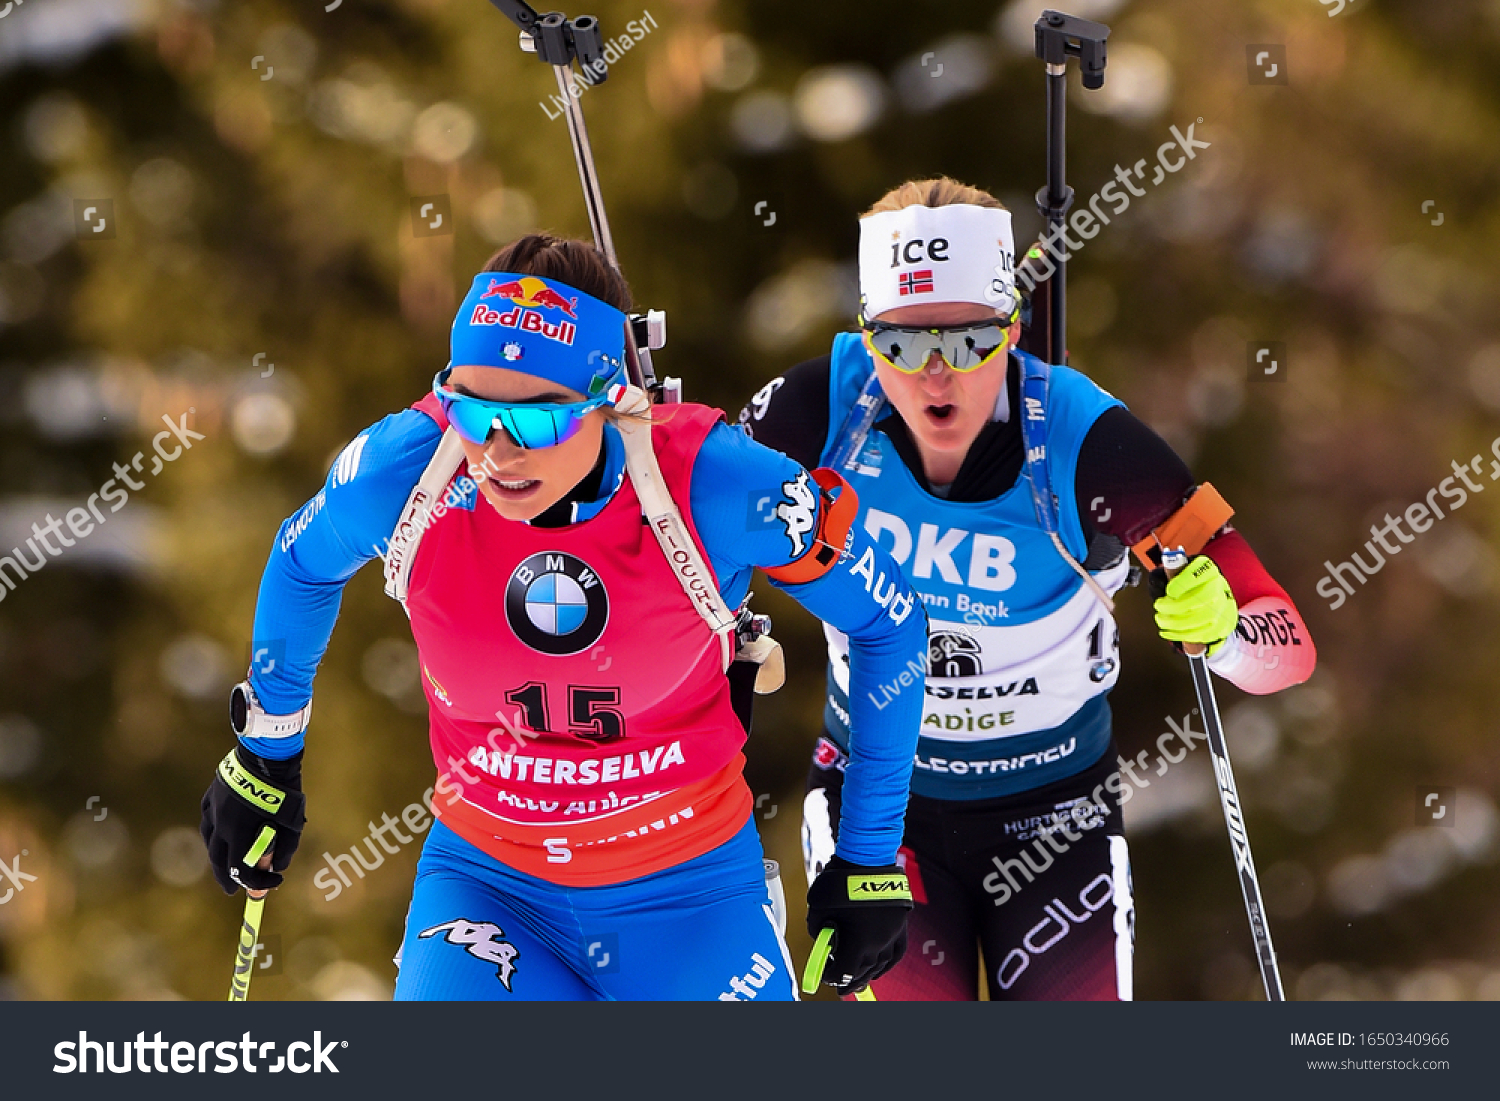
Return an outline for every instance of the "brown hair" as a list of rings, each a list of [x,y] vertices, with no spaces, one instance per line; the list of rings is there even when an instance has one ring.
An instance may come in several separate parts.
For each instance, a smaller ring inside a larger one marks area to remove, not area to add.
[[[482,272],[505,272],[554,279],[628,313],[632,306],[631,292],[624,278],[593,244],[580,240],[557,237],[546,233],[532,233],[521,237],[497,250],[482,268]]]
[[[1006,209],[1002,203],[984,190],[962,183],[949,177],[939,177],[908,181],[889,191],[860,217],[866,217],[885,212],[895,211],[916,205],[935,207],[950,205],[971,205],[995,209]]]

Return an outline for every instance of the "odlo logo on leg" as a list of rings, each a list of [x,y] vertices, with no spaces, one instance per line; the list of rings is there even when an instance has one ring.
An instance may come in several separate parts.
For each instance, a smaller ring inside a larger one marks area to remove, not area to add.
[[[1044,918],[1029,930],[1022,939],[1024,950],[1019,947],[1011,949],[995,972],[1001,990],[1009,990],[1028,967],[1033,957],[1039,957],[1070,934],[1073,927],[1082,925],[1114,897],[1114,882],[1109,873],[1100,873],[1078,893],[1078,901],[1083,910],[1081,914],[1074,913],[1057,897],[1043,906]],[[1038,941],[1045,931],[1047,939]]]
[[[752,968],[742,976],[734,976],[729,981],[730,990],[719,994],[719,1001],[738,1001],[755,999],[759,990],[764,988],[766,982],[776,970],[773,964],[758,953],[752,953]]]

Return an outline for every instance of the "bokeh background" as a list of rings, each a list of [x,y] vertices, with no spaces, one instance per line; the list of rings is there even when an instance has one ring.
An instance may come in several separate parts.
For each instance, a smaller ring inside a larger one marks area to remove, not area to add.
[[[256,582],[278,524],[319,488],[337,451],[363,427],[418,398],[446,357],[446,331],[462,287],[496,246],[533,227],[588,236],[554,79],[484,0],[238,0],[12,0],[0,26],[0,553],[86,498],[183,413],[204,438],[144,481],[124,507],[0,601],[0,859],[33,877],[0,906],[0,998],[223,998],[241,909],[211,882],[197,832],[199,798],[229,742],[224,697],[246,668]],[[1500,1],[1077,0],[1067,9],[1113,26],[1106,88],[1070,91],[1069,178],[1084,198],[1192,122],[1210,146],[1090,241],[1071,266],[1071,361],[1126,401],[1238,507],[1238,523],[1305,614],[1322,660],[1309,684],[1267,699],[1219,688],[1289,994],[1298,998],[1500,998],[1496,570],[1500,491],[1489,482],[1333,611],[1314,589],[1327,561],[1348,558],[1383,516],[1416,501],[1500,434],[1500,213]],[[903,178],[944,172],[995,191],[1014,211],[1020,241],[1040,228],[1031,197],[1044,181],[1043,75],[1030,49],[1035,2],[605,0],[588,6],[612,37],[652,24],[601,85],[582,95],[619,252],[640,304],[668,311],[671,338],[657,369],[684,378],[688,397],[734,410],[777,372],[822,350],[853,318],[857,213]],[[255,999],[387,998],[418,846],[406,846],[329,901],[312,876],[432,783],[415,652],[402,613],[370,567],[353,579],[321,674],[305,775],[312,816],[296,864],[266,910],[269,963],[254,982]],[[1139,998],[1259,998],[1246,923],[1205,751],[1140,790],[1126,809],[1138,910]],[[794,953],[801,960],[800,791],[822,704],[818,626],[758,583],[792,660],[787,689],[761,703],[748,756],[764,841],[786,871]],[[1121,595],[1123,679],[1113,698],[1123,752],[1146,750],[1195,704],[1183,662],[1153,634],[1146,592]],[[1284,45],[1286,84],[1252,83],[1249,44]],[[1452,788],[1452,828],[1418,824],[1426,786]],[[1285,343],[1277,375],[1250,372],[1255,341]],[[446,201],[444,225],[417,233],[416,206]]]

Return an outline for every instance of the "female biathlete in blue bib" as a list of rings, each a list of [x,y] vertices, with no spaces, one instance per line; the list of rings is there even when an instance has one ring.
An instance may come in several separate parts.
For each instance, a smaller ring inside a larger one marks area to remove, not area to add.
[[[909,928],[914,951],[873,987],[881,999],[974,1000],[981,953],[990,999],[1130,999],[1133,913],[1120,811],[1139,762],[1117,761],[1106,696],[1118,677],[1117,633],[1106,599],[1127,579],[1129,547],[1154,571],[1157,625],[1168,641],[1210,644],[1209,667],[1246,691],[1265,694],[1303,681],[1314,667],[1314,648],[1297,610],[1226,519],[1229,509],[1210,487],[1197,487],[1180,457],[1118,401],[1081,374],[1020,353],[1010,216],[988,193],[939,178],[907,183],[885,196],[860,221],[861,330],[836,337],[831,355],[799,365],[764,387],[740,417],[758,439],[808,466],[834,465],[859,491],[858,526],[891,552],[927,606],[930,629],[925,683],[909,690],[889,681],[872,695],[853,678],[851,639],[830,625],[828,695],[804,810],[804,843],[810,878],[824,866],[849,825],[852,733],[861,707],[900,707],[921,692],[923,715],[901,859],[917,903]],[[1196,556],[1161,592],[1160,547],[1179,545]],[[1164,747],[1172,761],[1193,747]]]
[[[793,970],[773,915],[740,752],[746,736],[730,694],[735,654],[755,652],[740,609],[755,567],[850,639],[852,685],[864,701],[925,645],[925,615],[898,569],[853,522],[855,495],[824,471],[814,476],[699,405],[651,406],[624,380],[628,287],[592,245],[532,234],[499,251],[475,279],[451,329],[451,361],[423,400],[359,433],[336,460],[323,489],[281,527],[262,578],[253,637],[284,640],[284,650],[233,691],[230,718],[238,738],[203,801],[203,830],[215,876],[226,892],[278,886],[305,824],[300,769],[314,673],[331,636],[344,584],[365,561],[383,557],[388,592],[404,604],[419,653],[438,779],[428,793],[436,817],[420,859],[401,952],[397,999],[664,999],[787,1000],[795,997]],[[857,991],[900,957],[910,896],[896,862],[920,713],[919,697],[890,706],[856,702],[838,855],[809,892],[809,912],[837,936],[825,977],[841,991]],[[269,867],[245,859],[268,826],[275,836]],[[851,886],[874,880],[885,889],[869,900]]]

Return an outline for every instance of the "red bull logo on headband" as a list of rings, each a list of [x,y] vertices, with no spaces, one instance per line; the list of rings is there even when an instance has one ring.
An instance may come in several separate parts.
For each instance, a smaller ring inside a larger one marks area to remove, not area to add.
[[[496,325],[539,334],[545,338],[571,346],[576,335],[576,325],[567,320],[547,321],[541,310],[560,310],[570,318],[576,318],[577,298],[567,299],[536,277],[526,276],[512,281],[491,280],[489,287],[483,291],[469,318],[470,325]],[[515,303],[509,310],[499,311],[485,304],[487,298],[505,299]]]
[[[622,369],[627,318],[624,312],[582,290],[556,280],[524,272],[481,272],[473,278],[462,305],[457,309],[450,335],[450,356],[454,364],[502,367],[546,378],[582,394],[598,374],[610,379]],[[607,371],[596,370],[605,364],[612,368]]]
[[[529,275],[517,280],[502,283],[497,280],[492,280],[489,287],[480,295],[481,299],[496,297],[509,299],[522,306],[535,308],[539,307],[562,310],[569,318],[576,319],[577,297],[567,299],[546,285],[541,279]]]

